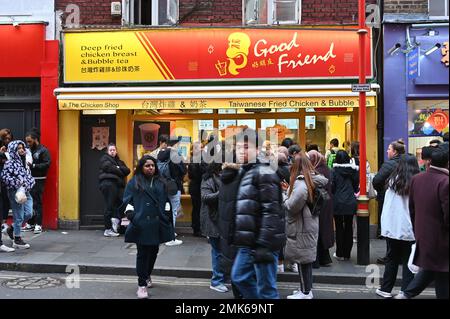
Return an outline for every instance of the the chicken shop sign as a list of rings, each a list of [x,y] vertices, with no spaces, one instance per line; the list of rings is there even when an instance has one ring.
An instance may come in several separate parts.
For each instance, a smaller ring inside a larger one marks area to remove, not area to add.
[[[333,30],[257,29],[167,29],[134,31],[65,33],[65,81],[69,83],[90,82],[126,82],[198,80],[291,79],[357,78],[359,50],[358,45],[358,35],[355,30]],[[367,78],[372,77],[372,48],[369,31],[367,36],[366,55]]]

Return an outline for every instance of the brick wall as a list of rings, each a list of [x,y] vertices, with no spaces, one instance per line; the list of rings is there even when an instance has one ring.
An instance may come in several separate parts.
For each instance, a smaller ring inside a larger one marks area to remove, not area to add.
[[[179,0],[180,4],[180,21],[182,25],[221,25],[242,26],[242,0]],[[358,4],[358,0],[302,0],[302,25],[327,25],[357,24]],[[114,0],[56,0],[56,9],[65,12],[67,5],[72,4],[78,5],[80,9],[80,25],[121,25],[121,16],[111,16],[111,2]],[[419,2],[426,5],[427,0],[409,0],[405,1],[393,0],[386,0],[386,7],[394,4],[403,3],[400,10],[408,10],[409,6],[417,7]],[[367,0],[366,4],[376,3],[376,0]],[[63,22],[66,21],[65,17],[69,14],[64,12],[63,18]]]
[[[111,16],[111,3],[113,0],[94,0],[96,1],[88,0],[56,0],[56,10],[60,10],[64,12],[63,17],[63,25],[66,20],[66,17],[71,13],[66,13],[66,7],[70,4],[74,4],[78,6],[80,10],[80,25],[121,25],[121,16]],[[114,0],[119,2],[121,0]]]
[[[403,13],[428,14],[428,0],[384,0],[384,13],[392,13],[399,14]]]
[[[180,6],[180,18],[181,24],[199,24],[218,25],[216,24],[225,25],[233,25],[238,26],[242,24],[242,0],[179,0]]]
[[[326,24],[330,25],[353,24],[358,24],[358,0],[302,0],[302,25],[317,25]],[[376,3],[376,0],[366,0],[366,4]]]

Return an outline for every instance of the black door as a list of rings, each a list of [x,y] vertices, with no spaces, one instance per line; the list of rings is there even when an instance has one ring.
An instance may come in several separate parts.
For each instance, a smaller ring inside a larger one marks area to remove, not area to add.
[[[40,103],[0,103],[0,129],[5,128],[9,128],[13,134],[13,138],[16,139],[24,140],[26,132],[33,127],[40,128]]]
[[[102,155],[106,153],[106,148],[101,150],[93,147],[93,139],[102,138],[98,136],[98,132],[102,132],[103,139],[107,139],[106,144],[111,143],[115,143],[116,134],[115,115],[82,115],[81,120],[80,135],[81,133],[80,146],[81,161],[80,176],[80,228],[102,228],[104,224],[103,220],[104,204],[103,197],[99,189],[98,177],[99,171],[99,162]],[[104,129],[109,128],[109,132]],[[92,136],[97,133],[96,137]]]

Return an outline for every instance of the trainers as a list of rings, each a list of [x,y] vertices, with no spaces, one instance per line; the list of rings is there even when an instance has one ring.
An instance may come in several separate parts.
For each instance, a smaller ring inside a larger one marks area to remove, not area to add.
[[[33,233],[35,234],[39,234],[42,233],[42,227],[39,225],[35,225]]]
[[[175,240],[170,241],[165,243],[166,246],[175,246],[180,245],[184,242],[183,241],[175,239]]]
[[[398,294],[393,298],[396,299],[410,299],[401,291],[400,290],[399,294]]]
[[[210,289],[211,289],[221,293],[225,293],[228,292],[228,288],[224,285],[222,284],[220,284],[216,286],[212,286],[211,284]]]
[[[284,273],[284,264],[281,264],[277,266],[277,272],[280,273]]]
[[[147,287],[138,287],[137,294],[138,299],[147,299],[148,297]]]
[[[333,255],[334,258],[340,261],[344,261],[346,259],[343,257],[338,257],[335,252]]]
[[[147,288],[152,288],[153,286],[151,278],[150,277],[147,281]]]
[[[15,237],[15,238],[13,242],[13,248],[24,249],[29,249],[30,247],[30,245],[24,242],[22,238],[20,237]]]
[[[119,235],[119,234],[115,232],[111,229],[108,229],[104,231],[104,236],[107,237],[118,237]]]
[[[294,294],[286,297],[288,298],[286,299],[313,299],[313,294],[311,290],[308,294],[305,294],[301,291],[294,291]]]
[[[8,227],[6,231],[8,235],[11,240],[14,240],[14,236],[13,227],[12,225]]]
[[[391,293],[385,292],[379,289],[378,290],[377,288],[375,293],[379,296],[385,298],[391,298],[393,297]]]
[[[10,252],[14,252],[15,250],[14,248],[8,247],[4,245],[1,245],[0,247],[0,251],[7,252],[7,253]]]
[[[118,233],[118,231],[120,224],[120,220],[117,218],[111,218],[112,226],[112,230],[116,233]]]
[[[29,232],[34,230],[35,226],[31,225],[27,223],[26,222],[25,227],[24,225],[21,229],[21,231],[25,232]]]

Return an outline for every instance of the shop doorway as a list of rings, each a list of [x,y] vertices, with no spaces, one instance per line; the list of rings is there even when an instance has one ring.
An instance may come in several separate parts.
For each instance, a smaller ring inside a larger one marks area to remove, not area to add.
[[[104,223],[103,215],[104,211],[104,206],[103,197],[99,189],[98,179],[100,158],[105,154],[106,150],[105,146],[109,143],[115,143],[116,135],[116,122],[115,115],[82,115],[80,129],[80,152],[81,156],[80,179],[80,228],[102,228]]]

